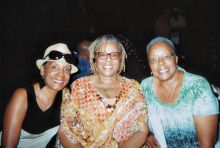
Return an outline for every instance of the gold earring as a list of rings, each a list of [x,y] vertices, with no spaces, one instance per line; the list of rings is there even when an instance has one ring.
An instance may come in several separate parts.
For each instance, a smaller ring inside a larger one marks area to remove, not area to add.
[[[94,68],[96,73],[98,73],[98,68],[97,70],[96,64],[94,64]]]

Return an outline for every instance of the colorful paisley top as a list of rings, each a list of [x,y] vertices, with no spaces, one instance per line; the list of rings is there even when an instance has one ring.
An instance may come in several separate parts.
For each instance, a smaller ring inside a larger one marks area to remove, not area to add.
[[[181,90],[180,95],[176,103],[172,105],[168,105],[158,100],[154,92],[152,84],[154,76],[144,79],[141,84],[141,88],[146,98],[148,108],[149,112],[154,111],[161,121],[162,126],[168,148],[178,148],[182,147],[187,148],[192,148],[199,147],[198,142],[197,135],[193,119],[193,115],[206,115],[219,114],[219,109],[218,102],[211,90],[210,86],[206,79],[200,76],[192,74],[187,72],[181,68],[178,69],[184,71],[184,75],[183,82]]]
[[[64,130],[69,140],[73,143],[81,143],[85,147],[95,147],[93,148],[102,147],[117,147],[129,138],[134,133],[147,122],[147,114],[146,103],[144,97],[140,88],[140,84],[134,80],[128,79],[122,76],[120,86],[121,84],[120,92],[117,103],[114,109],[112,111],[104,105],[102,101],[102,96],[98,94],[98,93],[91,81],[91,76],[78,79],[71,85],[72,91],[70,97],[70,99],[66,99],[62,104],[61,111],[61,126]]]

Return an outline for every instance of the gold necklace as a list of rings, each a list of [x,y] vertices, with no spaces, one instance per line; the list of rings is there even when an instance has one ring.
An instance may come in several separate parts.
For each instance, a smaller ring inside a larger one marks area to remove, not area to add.
[[[168,98],[166,94],[162,85],[161,85],[163,92],[165,96],[168,101],[168,105],[170,105],[173,94],[177,84],[178,80],[178,70],[177,72],[177,80],[172,91],[171,95],[169,99]]]
[[[176,82],[170,97],[169,100],[164,90],[163,85],[162,88],[163,92],[165,96],[168,101],[168,105],[170,105],[171,100],[175,89],[176,87],[177,82]]]

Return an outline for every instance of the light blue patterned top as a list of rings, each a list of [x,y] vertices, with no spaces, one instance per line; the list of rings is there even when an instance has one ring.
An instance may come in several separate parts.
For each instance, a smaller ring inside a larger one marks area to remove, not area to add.
[[[181,90],[180,95],[176,103],[172,105],[168,105],[158,100],[154,92],[152,84],[154,76],[144,79],[141,84],[141,88],[144,94],[148,106],[148,110],[151,111],[151,110],[155,111],[161,121],[162,127],[163,128],[166,141],[168,148],[181,148],[179,147],[190,148],[199,147],[198,142],[197,135],[193,119],[193,115],[206,115],[219,114],[219,110],[218,101],[212,92],[211,88],[207,80],[200,76],[189,73],[181,68],[178,70],[184,71],[184,75],[183,82]]]

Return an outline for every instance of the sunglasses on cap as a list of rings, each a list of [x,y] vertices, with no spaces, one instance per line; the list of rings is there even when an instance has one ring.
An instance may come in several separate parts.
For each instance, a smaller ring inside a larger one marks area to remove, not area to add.
[[[43,59],[48,60],[58,60],[62,58],[64,58],[67,63],[71,64],[75,64],[75,60],[77,60],[71,55],[73,54],[68,54],[62,53],[58,51],[52,51]]]

